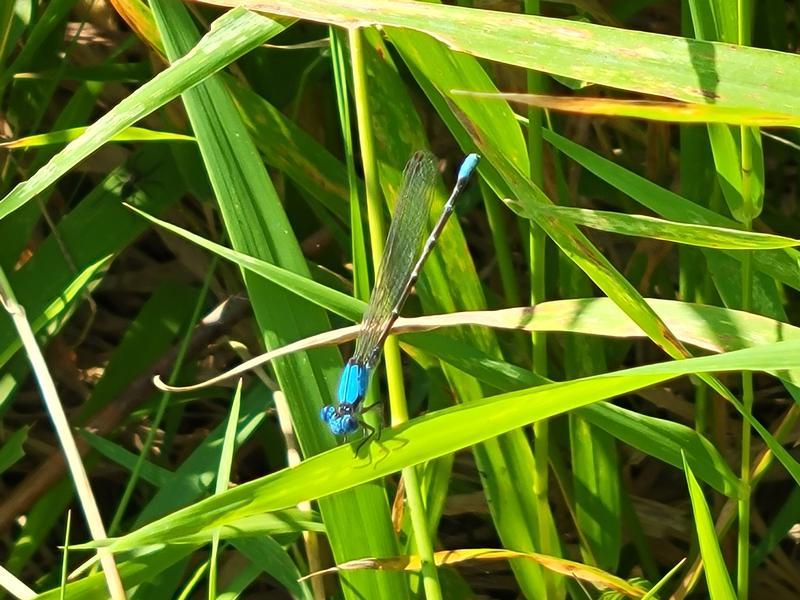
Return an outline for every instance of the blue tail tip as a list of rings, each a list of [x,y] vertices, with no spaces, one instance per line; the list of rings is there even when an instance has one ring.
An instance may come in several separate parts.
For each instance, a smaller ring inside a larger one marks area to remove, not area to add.
[[[476,153],[470,153],[463,161],[459,169],[457,178],[459,182],[464,182],[471,176],[477,165],[481,157]]]

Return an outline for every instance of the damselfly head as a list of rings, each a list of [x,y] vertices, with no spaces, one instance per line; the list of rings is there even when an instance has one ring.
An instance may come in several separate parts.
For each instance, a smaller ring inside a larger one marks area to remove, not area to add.
[[[340,404],[337,406],[327,405],[322,408],[320,414],[321,418],[328,426],[331,431],[335,436],[352,434],[359,429],[359,422],[358,418],[355,414],[354,406],[350,404]]]

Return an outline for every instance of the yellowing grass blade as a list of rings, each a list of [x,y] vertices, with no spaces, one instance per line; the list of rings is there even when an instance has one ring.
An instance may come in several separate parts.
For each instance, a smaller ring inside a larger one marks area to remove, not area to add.
[[[493,561],[517,559],[531,560],[554,572],[590,583],[599,589],[610,589],[632,598],[642,598],[648,591],[600,569],[568,560],[531,552],[525,553],[502,549],[480,548],[442,551],[435,553],[434,559],[437,566],[455,566],[468,562]],[[420,571],[420,557],[413,555],[385,558],[367,558],[352,560],[329,569],[309,574],[301,579],[306,579],[338,571],[367,569],[386,570]]]
[[[529,331],[565,332],[621,338],[643,337],[645,333],[608,298],[590,298],[561,300],[542,303],[535,306],[483,311],[471,311],[397,319],[390,332],[397,334],[432,331],[440,328],[470,325]],[[714,352],[725,352],[750,346],[767,345],[783,340],[800,339],[800,329],[789,324],[746,312],[689,303],[656,299],[645,299],[648,304],[682,342]],[[255,357],[206,381],[186,386],[169,386],[158,377],[153,378],[155,386],[165,391],[182,392],[193,391],[218,384],[280,357],[296,352],[351,341],[358,333],[361,325],[354,325],[321,333],[286,345]],[[775,374],[787,380],[800,384],[800,374],[795,369]]]
[[[145,42],[153,49],[163,56],[165,55],[163,46],[163,42],[157,28],[151,10],[140,0],[110,0],[112,5],[118,13],[126,22],[141,40]]]
[[[667,101],[557,96],[516,93],[494,93],[453,90],[454,95],[469,95],[474,97],[509,101],[551,110],[591,115],[629,117],[650,120],[680,123],[720,123],[767,127],[771,126],[800,127],[800,117],[787,114],[764,112],[749,108]]]

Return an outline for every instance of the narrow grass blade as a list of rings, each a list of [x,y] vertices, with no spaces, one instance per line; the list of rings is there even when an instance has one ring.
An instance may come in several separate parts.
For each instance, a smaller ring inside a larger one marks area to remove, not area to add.
[[[591,584],[597,588],[605,590],[612,590],[631,598],[642,598],[646,591],[600,569],[561,558],[536,553],[487,548],[477,548],[475,549],[459,549],[436,552],[435,557],[436,566],[445,566],[456,567],[463,563],[478,563],[522,559],[531,560],[552,571],[567,577],[573,577]],[[327,573],[350,570],[369,569],[419,571],[420,561],[418,555],[386,558],[366,558],[355,560],[321,572],[311,574],[307,577],[318,576]]]
[[[68,143],[78,138],[86,131],[86,127],[78,127],[65,130],[55,131],[44,134],[33,135],[7,142],[0,143],[0,147],[10,150]],[[129,127],[112,137],[109,141],[122,142],[145,141],[194,141],[193,137],[181,134],[157,131],[136,127]]]
[[[690,201],[616,164],[552,131],[545,130],[544,134],[547,141],[586,169],[632,198],[638,203],[665,218],[676,221],[730,228],[738,227],[736,221],[718,214],[700,205]],[[796,289],[800,289],[800,272],[796,267],[800,258],[800,253],[794,248],[756,253],[753,257],[753,263],[755,268]],[[729,254],[737,259],[737,253]]]
[[[638,118],[642,119],[675,123],[721,123],[757,126],[800,127],[800,115],[791,115],[765,112],[754,108],[743,108],[710,104],[671,102],[647,100],[625,100],[621,99],[542,95],[515,93],[488,93],[453,90],[454,95],[465,94],[479,98],[509,101],[551,110],[570,112],[580,114]]]
[[[0,220],[16,210],[52,184],[70,169],[120,132],[235,60],[270,37],[282,30],[282,26],[275,22],[240,9],[231,11],[221,17],[216,25],[190,53],[134,92],[90,126],[82,136],[72,142],[29,179],[17,185],[0,203]],[[226,49],[225,53],[212,50],[221,47]]]
[[[688,463],[684,467],[695,519],[695,526],[697,533],[704,564],[709,593],[712,600],[732,600],[737,597],[732,585],[717,538],[712,517],[701,488],[696,480]]]
[[[183,93],[183,99],[229,236],[234,248],[307,276],[307,265],[282,204],[221,78],[211,78],[201,85]],[[274,365],[277,378],[289,405],[297,438],[305,455],[310,456],[330,447],[335,441],[319,420],[319,408],[330,401],[331,386],[341,365],[338,353],[332,350],[318,352],[313,362],[301,355],[287,357]],[[387,518],[388,508],[383,490],[373,485],[321,501],[320,507],[334,553],[339,561],[368,552],[382,555],[396,552],[396,539]],[[308,303],[298,301],[275,285],[246,273],[244,279],[265,346],[276,347],[288,339],[295,339],[330,327],[324,313]],[[183,62],[182,55],[196,53],[198,33],[186,7],[172,0],[161,0],[153,3],[156,20],[163,37],[168,56],[178,64]],[[399,574],[357,574],[351,585],[343,586],[347,597],[356,589],[368,596],[404,597],[406,589]],[[245,23],[252,23],[252,30],[242,22],[244,38],[266,28],[272,21],[251,14]],[[274,33],[279,27],[276,22],[268,28]],[[369,535],[353,533],[369,531]]]
[[[657,239],[699,247],[732,250],[763,250],[788,248],[800,245],[800,240],[782,236],[735,229],[664,220],[649,216],[569,207],[540,205],[533,208],[544,216],[558,219],[599,230],[618,234]]]

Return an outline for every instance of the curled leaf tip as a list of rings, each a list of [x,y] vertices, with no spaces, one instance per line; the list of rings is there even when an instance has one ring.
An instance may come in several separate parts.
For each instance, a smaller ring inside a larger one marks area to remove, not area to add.
[[[171,391],[172,387],[163,382],[160,375],[156,374],[152,379],[153,385],[158,389],[162,391]]]

